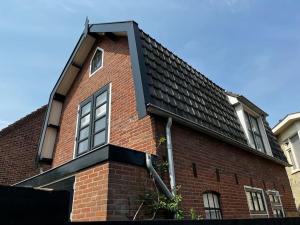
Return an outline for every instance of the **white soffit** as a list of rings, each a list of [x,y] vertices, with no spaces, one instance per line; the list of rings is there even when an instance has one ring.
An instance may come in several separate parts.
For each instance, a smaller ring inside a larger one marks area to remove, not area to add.
[[[300,112],[295,113],[291,114],[288,115],[276,125],[275,126],[272,130],[275,135],[277,135],[282,131],[292,124],[294,121],[299,120],[300,120]]]

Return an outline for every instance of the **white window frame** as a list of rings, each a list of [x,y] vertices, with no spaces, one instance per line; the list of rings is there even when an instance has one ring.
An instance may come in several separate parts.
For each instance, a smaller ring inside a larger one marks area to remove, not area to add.
[[[263,189],[255,187],[247,186],[245,184],[244,189],[246,197],[247,204],[249,209],[249,213],[251,217],[254,217],[259,216],[257,217],[263,216],[267,216],[267,218],[269,218],[269,214],[268,207],[266,200],[266,197]],[[250,210],[248,201],[246,191],[250,191],[248,190],[252,191],[251,190],[258,192],[257,191],[261,192],[262,196],[263,199],[262,199],[265,206],[266,212],[265,214],[253,213],[251,213],[251,210]]]
[[[104,62],[104,50],[102,48],[98,47],[97,47],[94,52],[92,57],[90,61],[89,72],[89,77],[91,77],[98,71],[103,68]],[[102,56],[101,60],[102,62],[101,66],[92,73],[91,72],[92,62],[95,55],[98,50],[102,52]]]
[[[267,135],[263,121],[262,116],[250,109],[246,106],[242,104],[238,104],[240,105],[236,106],[236,112],[239,119],[244,132],[246,137],[247,137],[248,145],[257,151],[261,152],[261,153],[273,156],[273,155],[269,141]],[[259,150],[254,147],[250,141],[250,135],[251,135],[248,129],[247,122],[248,118],[246,118],[246,113],[256,118],[262,139],[263,144],[265,149],[265,152]]]
[[[279,193],[279,191],[275,190],[267,190],[266,192],[268,196],[268,199],[270,195],[274,195],[278,197],[279,201],[278,203],[272,202],[270,201],[271,206],[273,215],[274,216],[273,210],[277,208],[281,208],[283,215],[284,218],[285,216],[285,214],[283,206],[281,199],[281,197]]]
[[[300,172],[300,165],[299,165],[300,163],[295,154],[295,150],[290,140],[293,137],[297,135],[298,135],[299,139],[300,139],[298,131],[297,133],[295,133],[288,138],[283,142],[286,146],[287,148],[285,150],[286,154],[285,154],[288,159],[289,163],[292,164],[292,161],[294,161],[295,166],[295,170],[292,166],[291,169],[291,174],[293,174],[299,172]],[[289,152],[290,150],[293,158],[293,160],[292,160],[290,156]],[[285,144],[288,143],[288,145]]]

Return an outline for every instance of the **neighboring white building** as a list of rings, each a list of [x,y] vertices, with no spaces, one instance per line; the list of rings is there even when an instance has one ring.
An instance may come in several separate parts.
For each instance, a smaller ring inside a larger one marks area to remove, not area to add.
[[[289,178],[296,205],[298,210],[300,211],[300,112],[289,114],[280,121],[272,130],[277,137],[280,145],[289,162],[292,166],[286,168]]]

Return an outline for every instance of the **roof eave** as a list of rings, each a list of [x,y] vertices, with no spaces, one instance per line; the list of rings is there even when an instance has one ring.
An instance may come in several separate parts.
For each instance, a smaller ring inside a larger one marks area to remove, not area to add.
[[[279,135],[281,132],[282,131],[292,124],[295,121],[300,120],[300,112],[295,112],[297,113],[292,113],[287,115],[272,128],[272,132],[276,135]]]
[[[274,157],[265,154],[254,149],[247,145],[233,139],[222,134],[207,128],[187,119],[177,115],[171,112],[167,111],[152,104],[148,104],[147,107],[147,111],[156,115],[163,117],[172,117],[173,119],[181,124],[199,131],[216,138],[229,144],[233,145],[253,154],[260,156],[264,158],[272,161],[283,166],[290,166],[290,164],[284,161]]]

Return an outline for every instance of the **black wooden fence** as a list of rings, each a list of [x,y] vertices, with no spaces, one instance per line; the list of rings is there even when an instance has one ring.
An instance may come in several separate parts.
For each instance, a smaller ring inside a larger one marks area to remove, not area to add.
[[[294,218],[270,219],[257,219],[235,220],[202,220],[198,221],[194,220],[183,220],[179,221],[171,220],[137,221],[115,221],[93,222],[68,222],[69,218],[69,211],[70,195],[68,191],[52,191],[38,190],[30,188],[0,186],[0,224],[10,225],[17,224],[23,225],[28,224],[35,224],[46,225],[50,224],[63,225],[300,225],[300,217]]]
[[[11,224],[38,224],[42,225],[55,224],[67,224],[69,217],[69,192],[65,191],[52,191],[38,190],[30,188],[11,187],[5,186],[0,186],[0,224],[10,225]]]
[[[116,221],[94,222],[73,222],[69,224],[72,225],[300,225],[300,217],[296,217],[298,218],[288,218],[276,219],[272,218],[268,219],[254,219],[232,220],[198,220],[200,221],[194,220],[182,220],[178,221],[172,220],[165,220],[143,221]]]

